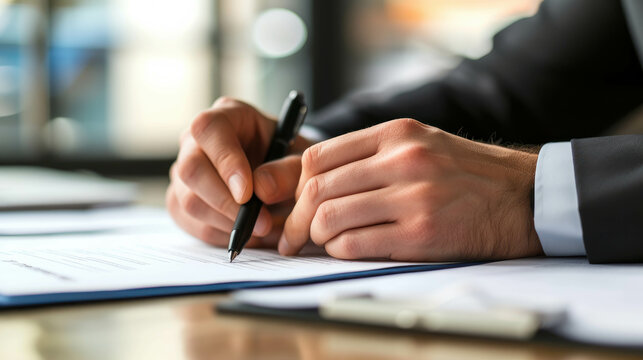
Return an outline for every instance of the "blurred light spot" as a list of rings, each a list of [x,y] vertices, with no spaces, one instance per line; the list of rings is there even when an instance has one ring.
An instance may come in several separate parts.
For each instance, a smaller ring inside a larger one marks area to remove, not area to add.
[[[177,45],[183,47],[202,43],[207,36],[209,31],[212,2],[205,0],[185,0],[181,1],[171,0],[139,1],[125,0],[113,0],[108,2],[113,12],[111,19],[117,42],[140,48],[142,45],[148,48],[152,47],[163,48]]]
[[[306,26],[301,18],[296,14],[289,10],[276,8],[263,11],[257,18],[253,27],[253,41],[257,49],[261,55],[272,58],[279,58],[288,56],[293,54],[300,50],[306,42],[307,34]]]
[[[57,117],[48,122],[43,128],[43,141],[47,146],[50,149],[58,153],[65,154],[72,153],[78,150],[80,144],[81,134],[81,129],[79,124],[74,119],[62,117]]]

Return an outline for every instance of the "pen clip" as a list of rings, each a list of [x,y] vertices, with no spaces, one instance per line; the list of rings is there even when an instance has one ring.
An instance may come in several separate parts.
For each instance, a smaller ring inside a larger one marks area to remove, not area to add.
[[[304,96],[302,93],[292,89],[284,103],[282,108],[277,126],[277,137],[289,144],[294,140],[299,131],[299,130],[303,123],[308,109],[305,103]]]

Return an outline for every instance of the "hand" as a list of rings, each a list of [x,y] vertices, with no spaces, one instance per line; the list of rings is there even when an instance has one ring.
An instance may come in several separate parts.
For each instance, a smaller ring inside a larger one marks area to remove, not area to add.
[[[227,246],[231,229],[241,204],[248,202],[254,190],[265,205],[286,204],[286,210],[281,206],[262,208],[251,238],[247,246],[275,246],[286,217],[278,215],[291,209],[301,168],[301,155],[293,155],[259,166],[263,160],[276,124],[274,120],[264,115],[248,104],[229,98],[222,98],[217,100],[211,108],[198,115],[181,138],[180,152],[170,171],[171,182],[166,193],[166,205],[175,222],[193,236],[216,246]],[[311,144],[299,137],[293,147],[301,151]]]
[[[279,242],[280,254],[295,255],[309,239],[335,257],[345,259],[380,258],[409,261],[441,261],[513,258],[543,254],[533,224],[529,196],[534,180],[537,155],[492,145],[471,141],[409,119],[398,119],[316,144],[305,151],[302,158],[302,173],[296,192],[297,202],[285,225],[284,233]]]

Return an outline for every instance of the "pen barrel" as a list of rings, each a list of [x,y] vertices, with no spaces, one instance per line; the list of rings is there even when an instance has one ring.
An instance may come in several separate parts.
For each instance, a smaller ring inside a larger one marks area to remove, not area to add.
[[[293,142],[296,135],[304,119],[307,112],[307,108],[302,94],[296,91],[291,91],[284,104],[279,120],[264,159],[264,163],[282,158],[287,152],[291,142]],[[242,250],[245,245],[250,238],[263,203],[254,193],[250,200],[241,206],[233,227],[230,238],[228,249],[232,254],[231,259]]]
[[[286,153],[290,145],[290,144],[282,139],[274,139],[271,143],[264,159],[264,163],[282,158]]]
[[[229,246],[228,248],[239,252],[246,244],[252,235],[253,227],[246,226],[246,224],[255,224],[261,208],[263,204],[261,200],[254,194],[249,201],[241,206],[239,212],[232,229],[234,236],[231,237]]]
[[[275,139],[279,139],[288,143],[295,138],[304,120],[307,110],[305,103],[303,94],[293,90],[289,94],[283,105],[273,138]]]
[[[255,224],[263,203],[253,192],[251,199],[246,203],[241,205],[238,215],[233,226],[233,231],[234,233],[230,240],[229,248],[239,252],[245,245],[252,235],[253,227],[246,225],[249,224]],[[271,143],[265,158],[264,162],[276,160],[284,156],[290,145],[281,139],[274,139]]]

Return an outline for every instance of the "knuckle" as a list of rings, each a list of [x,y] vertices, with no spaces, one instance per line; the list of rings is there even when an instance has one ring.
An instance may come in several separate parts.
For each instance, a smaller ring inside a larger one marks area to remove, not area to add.
[[[195,139],[199,139],[206,130],[210,125],[213,120],[213,118],[207,110],[198,114],[193,120],[189,128],[189,132]]]
[[[198,159],[194,156],[187,156],[181,161],[175,164],[175,172],[179,179],[184,183],[189,186],[194,184],[198,178],[200,169],[200,165]]]
[[[311,146],[306,149],[302,155],[302,159],[301,160],[303,169],[308,172],[313,172],[315,166],[319,161],[321,154],[321,144],[316,144]]]
[[[213,105],[213,107],[222,106],[235,105],[239,103],[239,101],[233,97],[227,96],[223,95],[225,96],[221,96],[216,99]]]
[[[409,201],[413,201],[417,204],[417,208],[420,214],[431,214],[434,209],[434,203],[439,195],[439,190],[432,183],[426,182],[422,182],[410,186],[408,195]]]
[[[407,235],[410,242],[415,243],[420,242],[425,245],[429,245],[435,237],[436,231],[436,225],[431,216],[418,216],[417,218],[410,222]]]
[[[417,168],[418,164],[425,163],[431,160],[432,154],[430,150],[423,144],[410,144],[405,146],[401,152],[402,158],[408,162],[413,163]]]
[[[334,257],[345,259],[356,259],[360,257],[360,244],[358,240],[355,236],[348,234],[341,234],[337,239],[337,244],[332,248],[327,247],[327,251]]]
[[[396,134],[403,136],[416,134],[418,130],[423,125],[418,121],[413,119],[407,118],[402,118],[400,119],[392,120],[391,125],[395,130]]]
[[[319,176],[314,176],[307,181],[304,187],[303,193],[307,195],[308,199],[314,203],[318,203],[322,195],[322,190],[323,182],[321,181]]]
[[[202,210],[202,206],[203,204],[201,199],[197,195],[193,193],[188,193],[190,194],[184,196],[182,202],[182,207],[186,213],[194,217],[199,216]]]
[[[226,148],[220,148],[213,152],[212,158],[214,166],[219,173],[223,178],[227,178],[228,173],[232,172],[236,168],[242,167],[236,164],[237,160],[235,153]]]
[[[328,238],[322,229],[316,225],[315,220],[311,225],[310,238],[313,243],[318,246],[324,246],[327,241],[329,240]]]
[[[329,201],[324,201],[319,207],[316,213],[314,221],[317,221],[319,227],[322,231],[326,229],[332,229],[335,224],[335,220],[337,212],[335,206]]]
[[[433,156],[430,150],[422,144],[407,144],[398,147],[396,150],[391,153],[385,161],[387,162],[391,169],[396,169],[401,172],[402,175],[408,177],[427,169],[427,166],[430,166],[433,160]]]

